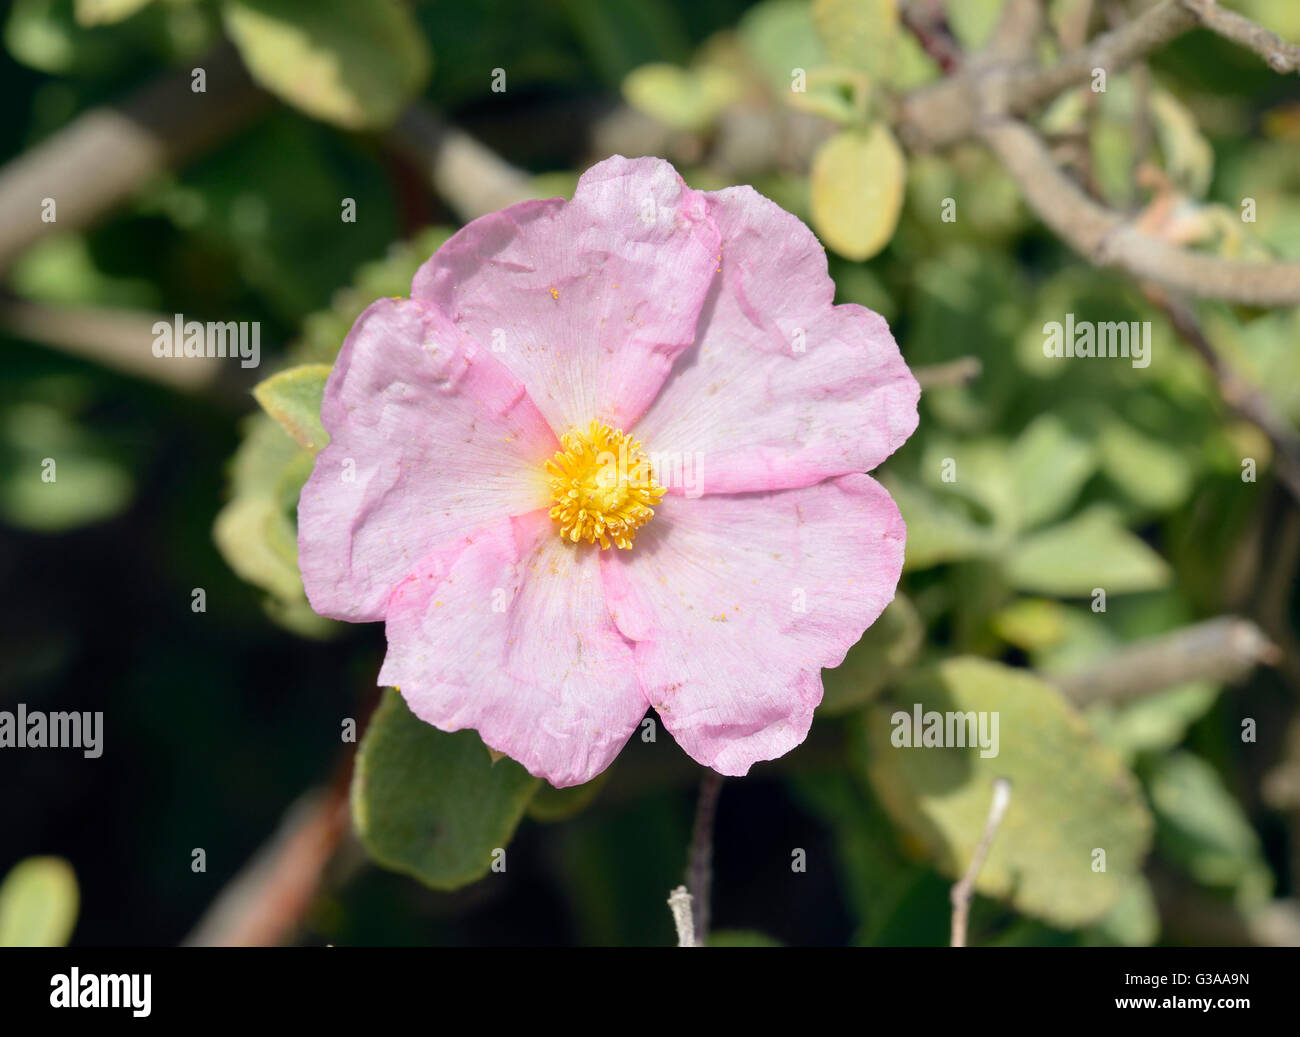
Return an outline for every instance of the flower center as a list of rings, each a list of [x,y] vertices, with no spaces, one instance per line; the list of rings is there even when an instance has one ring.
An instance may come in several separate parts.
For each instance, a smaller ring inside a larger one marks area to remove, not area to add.
[[[635,532],[653,517],[653,510],[666,491],[655,482],[649,461],[640,449],[640,444],[625,433],[593,420],[585,433],[573,428],[561,437],[562,449],[545,465],[555,503],[548,515],[560,525],[560,536],[572,542],[599,543],[602,549],[608,549],[612,543],[620,549],[631,549]]]

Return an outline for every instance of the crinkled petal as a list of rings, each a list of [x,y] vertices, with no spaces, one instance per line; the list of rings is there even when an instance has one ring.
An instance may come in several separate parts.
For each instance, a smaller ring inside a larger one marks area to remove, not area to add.
[[[446,731],[475,728],[485,743],[558,787],[584,783],[609,766],[648,708],[636,680],[631,646],[616,629],[606,605],[596,549],[563,543],[545,511],[494,524],[440,551],[415,568],[394,592],[387,614],[388,653],[378,680],[397,687],[416,716]]]
[[[321,418],[332,440],[319,455],[299,500],[299,563],[308,600],[318,614],[353,621],[381,620],[392,589],[428,552],[497,518],[534,511],[550,501],[542,465],[559,444],[519,382],[502,365],[476,348],[435,306],[417,301],[381,299],[366,310],[350,332],[327,383]]]
[[[821,668],[836,666],[894,596],[903,561],[905,526],[891,496],[868,475],[848,475],[805,488],[761,494],[667,497],[630,552],[607,552],[601,557],[609,604],[620,631],[636,643],[636,665],[643,689],[669,730],[690,757],[727,775],[744,775],[754,762],[778,757],[803,741],[822,693]]]
[[[835,306],[824,249],[802,222],[747,186],[706,194],[722,237],[722,272],[701,318],[696,345],[678,357],[674,370],[634,431],[648,451],[680,466],[686,494],[756,491],[808,486],[825,478],[873,469],[902,443],[916,428],[919,390],[883,318],[852,303]]]
[[[490,350],[517,375],[558,436],[595,418],[627,430],[653,398],[672,366],[673,359],[693,341],[699,314],[718,265],[718,234],[702,195],[688,188],[669,163],[654,158],[626,159],[618,155],[594,166],[582,176],[572,201],[525,202],[475,220],[450,239],[415,275],[413,296],[435,302],[482,347]]]

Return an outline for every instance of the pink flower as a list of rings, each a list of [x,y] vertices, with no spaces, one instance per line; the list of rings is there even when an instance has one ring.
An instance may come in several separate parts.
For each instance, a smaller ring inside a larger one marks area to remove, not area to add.
[[[651,706],[690,757],[724,774],[743,775],[754,762],[778,757],[803,741],[822,693],[821,668],[836,666],[893,597],[902,566],[905,526],[890,495],[867,474],[913,433],[919,391],[883,319],[859,305],[835,305],[823,249],[803,223],[747,187],[695,192],[662,160],[613,157],[585,173],[573,199],[522,203],[471,222],[417,272],[410,299],[379,300],[357,319],[327,383],[321,415],[332,442],[321,452],[299,503],[300,563],[308,599],[319,614],[350,621],[385,621],[388,651],[378,682],[398,687],[415,715],[444,730],[477,729],[485,743],[560,787],[586,782],[609,765]]]

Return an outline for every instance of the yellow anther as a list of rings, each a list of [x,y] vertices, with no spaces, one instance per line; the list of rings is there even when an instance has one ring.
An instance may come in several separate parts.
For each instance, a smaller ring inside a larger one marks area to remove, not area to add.
[[[649,521],[666,490],[655,482],[650,463],[637,442],[623,432],[593,420],[585,433],[574,428],[561,437],[562,449],[545,465],[555,503],[548,513],[559,524],[561,537],[575,543],[599,543],[603,550],[612,545],[622,549],[631,549],[636,530]]]

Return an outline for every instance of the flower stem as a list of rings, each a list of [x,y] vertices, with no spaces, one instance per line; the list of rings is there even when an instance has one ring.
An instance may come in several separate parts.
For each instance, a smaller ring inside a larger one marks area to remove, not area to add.
[[[712,870],[714,820],[723,777],[715,771],[706,768],[700,785],[693,831],[689,850],[688,885],[692,898],[696,946],[707,946],[710,915],[709,907]]]

